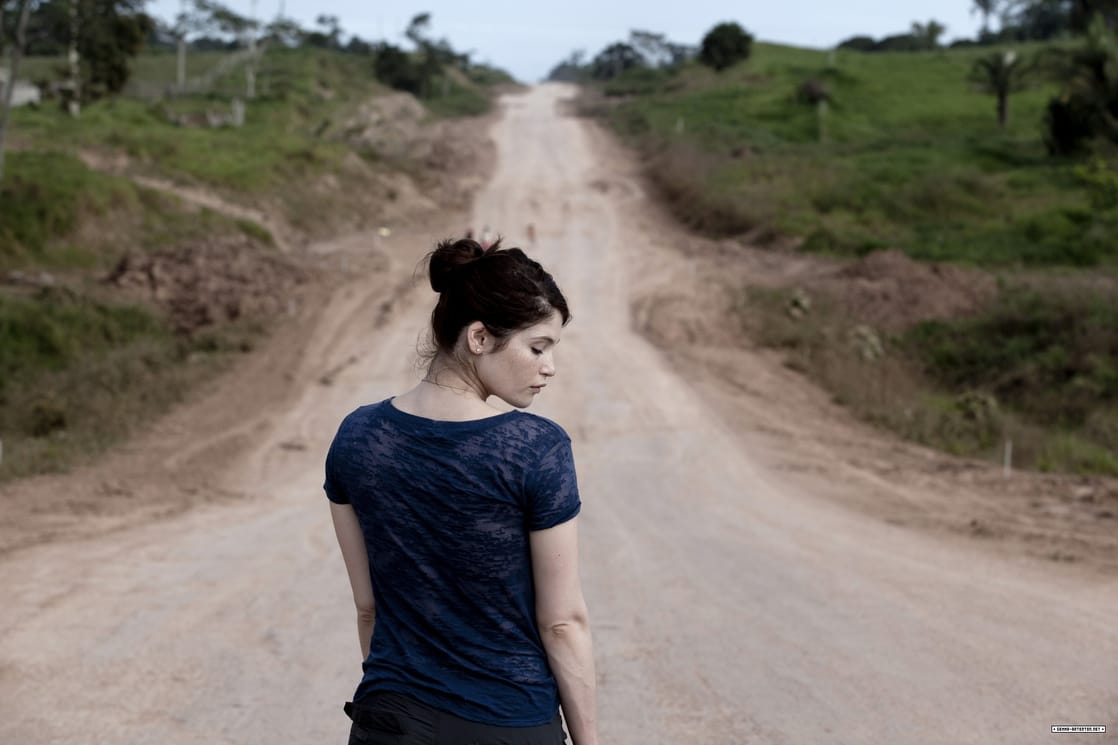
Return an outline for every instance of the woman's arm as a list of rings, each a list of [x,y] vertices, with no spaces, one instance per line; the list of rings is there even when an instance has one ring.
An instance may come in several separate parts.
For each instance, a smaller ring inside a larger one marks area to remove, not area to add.
[[[536,598],[537,623],[552,671],[557,681],[564,716],[574,745],[598,745],[596,714],[596,680],[588,613],[582,592],[578,568],[578,546],[577,517],[554,527],[529,533]]]
[[[372,634],[375,621],[375,606],[367,552],[363,532],[352,505],[331,502],[330,507],[335,531],[347,571],[357,612],[357,624],[359,640],[363,661],[369,654]]]

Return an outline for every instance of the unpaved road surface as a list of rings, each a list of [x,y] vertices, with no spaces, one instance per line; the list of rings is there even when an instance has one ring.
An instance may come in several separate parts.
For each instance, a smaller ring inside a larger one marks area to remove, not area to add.
[[[741,359],[752,380],[751,408],[783,433],[777,440],[743,424],[701,370],[693,374],[635,332],[631,299],[661,286],[702,305],[702,282],[640,215],[648,200],[605,140],[585,124],[556,113],[562,87],[542,87],[506,100],[507,115],[493,128],[500,158],[493,180],[477,198],[473,218],[525,244],[530,222],[538,235],[535,252],[565,288],[575,317],[558,350],[558,376],[532,409],[565,425],[574,440],[583,497],[584,578],[593,619],[599,668],[603,742],[611,745],[781,743],[1097,743],[1113,740],[1118,723],[1118,584],[1112,574],[1009,554],[873,517],[852,463],[830,461],[810,436],[818,418],[811,393],[788,387],[774,361],[759,355]],[[230,431],[202,433],[169,458],[221,465],[201,487],[241,496],[107,533],[21,548],[0,560],[0,743],[344,743],[347,722],[339,709],[359,678],[359,654],[348,588],[320,487],[324,452],[340,418],[355,407],[402,391],[415,380],[414,347],[433,300],[428,288],[371,281],[338,290],[297,353],[276,354],[297,386]],[[392,257],[395,280],[406,279],[427,245],[417,242]],[[1051,734],[1052,724],[1107,724],[1106,735]],[[888,488],[911,502],[936,497],[907,483],[903,471]],[[422,242],[463,230],[463,225],[433,225]],[[815,468],[788,470],[797,455]],[[236,438],[238,457],[220,457]],[[66,489],[66,478],[45,482]]]

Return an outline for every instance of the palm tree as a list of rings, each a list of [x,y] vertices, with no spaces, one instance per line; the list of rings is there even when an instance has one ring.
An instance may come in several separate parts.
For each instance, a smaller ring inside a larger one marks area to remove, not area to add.
[[[1004,129],[1008,121],[1008,98],[1011,93],[1022,89],[1025,85],[1030,66],[1026,63],[1012,50],[993,52],[975,60],[968,78],[984,92],[993,95],[997,98],[997,117],[1000,128]]]
[[[911,34],[920,41],[927,50],[933,50],[938,47],[940,37],[946,32],[946,26],[931,18],[927,23],[913,22],[911,28]]]
[[[981,37],[986,37],[989,33],[989,18],[996,13],[1002,0],[973,0],[972,13],[977,12],[982,15],[982,30]]]

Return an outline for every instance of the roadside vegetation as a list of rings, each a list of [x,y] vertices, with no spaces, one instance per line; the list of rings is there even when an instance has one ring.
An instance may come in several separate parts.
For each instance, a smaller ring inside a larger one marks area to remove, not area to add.
[[[944,27],[933,19],[886,38],[855,37],[828,51],[759,43],[738,24],[720,24],[694,46],[658,41],[679,53],[650,56],[633,37],[589,58],[577,53],[555,67],[552,78],[582,82],[584,112],[601,118],[642,154],[648,178],[680,221],[711,237],[734,237],[755,245],[813,253],[856,267],[879,252],[895,251],[932,268],[949,265],[989,279],[995,290],[967,309],[895,322],[865,316],[849,295],[883,278],[852,275],[843,288],[833,281],[778,289],[743,288],[740,312],[746,327],[761,341],[788,350],[789,360],[862,416],[918,441],[960,454],[1001,459],[1012,445],[1015,466],[1118,475],[1118,98],[1118,5],[1108,2],[1034,1],[975,3],[988,21],[979,38],[942,46]],[[906,318],[905,276],[896,276],[891,299],[898,318]],[[990,30],[990,18],[1001,18],[1000,30]]]
[[[37,83],[42,102],[8,111],[0,140],[4,156],[0,199],[0,481],[53,470],[87,460],[156,417],[202,381],[257,344],[308,276],[301,258],[277,253],[278,237],[262,224],[195,205],[137,182],[142,176],[203,191],[232,204],[258,210],[306,236],[326,235],[356,221],[374,205],[396,199],[392,179],[408,178],[423,187],[432,156],[412,161],[405,147],[383,152],[365,137],[381,99],[413,93],[419,100],[406,107],[414,129],[425,122],[486,113],[498,89],[513,82],[505,72],[479,63],[429,35],[430,16],[419,16],[409,26],[410,51],[345,35],[336,17],[322,16],[311,30],[281,17],[265,27],[213,1],[188,3],[186,13],[169,23],[146,16],[135,1],[94,4],[56,0],[0,0],[0,53],[23,51],[19,78]],[[71,6],[79,13],[78,66],[69,66]],[[420,82],[414,91],[401,84],[400,74]]]

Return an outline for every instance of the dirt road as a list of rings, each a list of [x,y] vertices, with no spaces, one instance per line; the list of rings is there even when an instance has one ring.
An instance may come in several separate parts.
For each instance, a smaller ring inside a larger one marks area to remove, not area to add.
[[[526,245],[529,222],[537,234],[536,252],[566,290],[575,319],[558,350],[558,377],[532,408],[563,423],[574,440],[584,501],[584,571],[599,660],[603,741],[610,744],[869,743],[1059,743],[1109,741],[1118,727],[1118,584],[1111,575],[1000,554],[870,517],[846,504],[848,462],[822,462],[793,478],[782,466],[796,451],[796,439],[744,434],[697,369],[694,376],[633,331],[631,299],[663,286],[702,305],[701,281],[639,216],[649,203],[607,144],[579,121],[556,114],[563,88],[541,87],[506,101],[507,115],[493,129],[500,157],[495,176],[476,202],[473,218]],[[249,496],[104,535],[23,549],[0,561],[0,743],[343,743],[347,724],[339,709],[359,677],[359,655],[348,589],[320,488],[322,457],[338,422],[352,407],[397,393],[415,381],[414,346],[433,298],[425,286],[401,290],[386,315],[382,282],[337,293],[290,374],[302,387],[244,424],[237,435],[252,446],[214,477],[220,489]],[[808,437],[816,421],[811,394],[777,385],[771,359],[753,357],[758,413]],[[395,278],[406,277],[425,247],[417,244],[393,256]],[[1106,724],[1107,735],[1052,735],[1054,724]],[[892,487],[914,501],[927,497],[900,476]],[[219,436],[192,444],[192,455],[221,447]],[[429,239],[464,228],[444,224]]]

